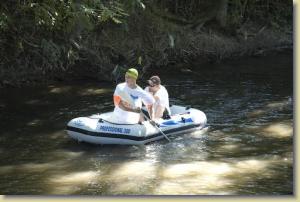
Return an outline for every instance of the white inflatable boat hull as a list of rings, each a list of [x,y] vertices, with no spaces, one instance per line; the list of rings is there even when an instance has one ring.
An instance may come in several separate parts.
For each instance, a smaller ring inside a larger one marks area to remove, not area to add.
[[[81,142],[86,142],[94,144],[115,144],[136,145],[145,144],[157,140],[165,138],[158,129],[146,121],[141,124],[119,124],[109,121],[112,114],[112,112],[107,112],[109,113],[98,114],[87,117],[81,117],[73,119],[67,124],[67,132],[70,137]],[[206,116],[202,111],[192,108],[187,108],[174,105],[170,107],[171,111],[171,118],[166,120],[162,119],[156,122],[167,137],[179,134],[184,134],[196,131],[201,132],[205,132],[207,128],[206,124],[207,120]]]

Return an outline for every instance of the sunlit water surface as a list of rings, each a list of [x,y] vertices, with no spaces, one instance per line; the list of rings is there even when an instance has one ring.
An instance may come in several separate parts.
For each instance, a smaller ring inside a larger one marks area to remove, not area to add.
[[[161,75],[163,83],[169,90],[171,103],[197,108],[206,113],[210,127],[206,134],[184,134],[171,138],[171,142],[163,140],[148,144],[144,146],[94,145],[77,142],[69,138],[64,130],[67,122],[72,118],[113,110],[112,95],[115,85],[96,83],[67,83],[17,89],[13,88],[0,90],[0,143],[0,194],[68,194],[111,195],[265,195],[284,195],[293,193],[293,78],[292,53],[265,57],[251,58],[203,67],[199,67],[199,71],[191,73],[165,73]]]

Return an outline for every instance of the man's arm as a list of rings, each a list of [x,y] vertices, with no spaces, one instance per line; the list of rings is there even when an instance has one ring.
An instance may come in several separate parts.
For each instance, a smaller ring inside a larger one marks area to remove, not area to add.
[[[116,106],[117,106],[122,109],[122,110],[131,112],[140,113],[140,108],[133,108],[131,104],[129,103],[130,99],[130,98],[126,92],[123,91],[125,90],[121,90],[119,86],[117,86],[113,96],[114,104]],[[127,100],[129,101],[124,101]]]
[[[156,108],[155,115],[154,116],[155,120],[157,118],[162,118],[163,117],[163,113],[165,109],[165,107],[160,105],[159,104]]]
[[[146,106],[151,120],[152,119],[154,118],[153,108],[153,105],[148,105]]]
[[[118,108],[119,106],[122,110],[131,112],[140,113],[141,111],[142,110],[138,107],[139,108],[134,108],[132,107],[126,102],[122,100],[121,99],[118,105]]]
[[[155,103],[155,100],[152,93],[150,92],[148,87],[146,87],[142,94],[142,100],[147,109],[148,112],[151,120],[152,119],[154,118],[153,104]]]

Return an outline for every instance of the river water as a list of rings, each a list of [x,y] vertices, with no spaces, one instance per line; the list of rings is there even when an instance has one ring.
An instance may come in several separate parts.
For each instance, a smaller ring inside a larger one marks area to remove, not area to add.
[[[184,134],[171,138],[171,142],[163,140],[142,146],[96,145],[76,142],[68,137],[65,131],[66,122],[75,117],[113,110],[112,97],[114,85],[109,84],[86,82],[59,83],[34,87],[0,89],[0,157],[0,194],[39,194],[72,195],[76,194],[99,195],[253,195],[290,195],[294,193],[293,188],[293,60],[292,52],[287,52],[263,57],[247,58],[201,67],[195,72],[185,71],[181,73],[162,73],[161,77],[164,84],[169,91],[171,103],[195,107],[206,113],[211,128],[204,134]]]

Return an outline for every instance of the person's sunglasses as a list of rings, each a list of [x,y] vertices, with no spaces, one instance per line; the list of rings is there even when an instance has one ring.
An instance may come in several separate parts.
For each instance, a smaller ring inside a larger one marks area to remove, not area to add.
[[[151,85],[149,84],[150,87],[155,87],[156,85],[151,84],[153,85]]]

